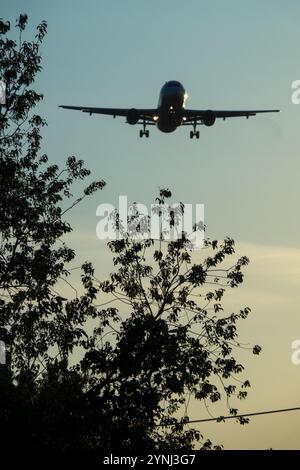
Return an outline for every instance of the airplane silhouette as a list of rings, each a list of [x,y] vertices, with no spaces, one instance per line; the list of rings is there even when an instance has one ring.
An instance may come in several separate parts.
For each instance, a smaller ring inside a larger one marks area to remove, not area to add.
[[[149,109],[125,108],[109,108],[89,107],[60,105],[59,107],[66,109],[78,110],[92,114],[97,114],[110,115],[114,117],[118,116],[122,116],[126,117],[127,123],[132,125],[141,124],[144,128],[139,132],[140,138],[144,136],[149,137],[149,131],[145,127],[151,125],[156,125],[161,132],[168,133],[175,131],[177,127],[182,125],[187,126],[193,126],[193,130],[190,131],[190,138],[196,137],[198,140],[200,135],[197,125],[213,126],[217,118],[227,119],[233,117],[246,117],[253,116],[259,113],[279,112],[279,110],[245,110],[241,111],[235,110],[204,110],[186,109],[185,105],[188,96],[183,86],[180,82],[171,80],[165,83],[160,91],[158,104],[157,108]]]

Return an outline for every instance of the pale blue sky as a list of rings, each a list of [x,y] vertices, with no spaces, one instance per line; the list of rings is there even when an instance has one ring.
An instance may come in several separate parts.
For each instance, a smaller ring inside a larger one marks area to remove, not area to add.
[[[205,203],[205,219],[210,237],[219,239],[229,234],[242,246],[242,254],[249,254],[252,260],[248,279],[234,301],[254,306],[255,316],[243,327],[244,339],[262,344],[266,352],[262,359],[249,364],[253,385],[252,399],[244,407],[244,412],[275,407],[295,406],[300,384],[300,369],[290,363],[290,343],[300,335],[299,304],[299,178],[300,170],[299,147],[300,106],[291,104],[291,82],[300,78],[299,55],[300,33],[300,4],[295,0],[209,1],[200,0],[178,1],[96,0],[10,1],[2,1],[1,17],[12,20],[21,12],[28,12],[31,26],[46,18],[49,31],[43,47],[43,70],[38,81],[39,90],[46,95],[40,110],[48,120],[43,149],[48,153],[51,162],[63,163],[67,156],[74,154],[85,160],[95,179],[104,178],[107,182],[106,189],[73,211],[71,221],[75,228],[74,243],[81,249],[80,258],[89,258],[99,263],[100,277],[109,264],[107,252],[101,259],[95,239],[96,207],[101,202],[116,203],[119,195],[127,195],[129,200],[150,204],[160,187],[170,187],[176,201]],[[172,79],[181,80],[189,95],[187,107],[224,109],[281,108],[280,114],[217,122],[213,128],[200,127],[201,137],[199,141],[189,139],[187,127],[166,136],[151,126],[149,139],[139,139],[137,127],[126,125],[123,118],[115,119],[58,109],[58,104],[122,107],[153,107],[157,104],[159,89],[165,81]],[[207,433],[230,447],[299,447],[299,419],[286,417],[255,420],[249,428],[227,427],[224,434],[211,424]],[[199,417],[200,411],[195,409],[192,418]]]
[[[85,226],[94,230],[96,204],[101,201],[116,202],[118,194],[127,194],[130,199],[150,203],[159,186],[168,186],[173,190],[174,200],[205,203],[206,222],[212,235],[218,237],[230,234],[239,241],[297,245],[299,225],[296,215],[298,211],[298,178],[300,167],[298,155],[298,126],[300,122],[300,107],[291,104],[291,82],[299,77],[298,55],[300,8],[295,1],[225,1],[138,1],[68,0],[51,2],[32,0],[25,2],[10,0],[2,5],[1,16],[14,18],[20,10],[28,13],[32,25],[45,18],[50,26],[43,49],[44,69],[38,83],[45,96],[42,111],[49,121],[44,143],[51,159],[62,163],[67,155],[74,153],[84,159],[97,177],[103,177],[109,186],[98,198],[73,214],[76,219],[85,220]],[[138,139],[138,129],[124,124],[124,120],[60,110],[58,104],[130,107],[152,107],[156,105],[160,87],[167,79],[179,79],[190,94],[187,106],[197,108],[281,108],[282,114],[219,122],[212,128],[201,127],[202,135],[200,141],[190,141],[187,128],[183,128],[170,135],[165,135],[152,128],[150,140]]]

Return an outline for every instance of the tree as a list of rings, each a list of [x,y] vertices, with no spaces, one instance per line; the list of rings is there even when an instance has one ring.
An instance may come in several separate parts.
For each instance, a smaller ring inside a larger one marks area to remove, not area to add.
[[[237,381],[235,377],[245,369],[235,358],[235,350],[241,347],[237,338],[237,321],[246,318],[251,310],[247,307],[229,315],[224,315],[221,303],[226,288],[235,288],[243,282],[242,267],[248,264],[248,258],[242,257],[228,268],[223,267],[227,257],[234,255],[234,241],[228,237],[222,244],[206,239],[203,251],[205,255],[200,263],[194,263],[189,239],[185,234],[172,241],[166,241],[161,230],[159,240],[141,238],[136,240],[126,233],[121,239],[109,242],[116,270],[107,281],[98,283],[101,290],[126,306],[127,318],[120,309],[111,306],[96,313],[100,322],[95,331],[95,338],[101,346],[87,351],[81,365],[83,372],[91,373],[91,393],[99,397],[102,409],[109,407],[109,415],[106,423],[108,440],[114,435],[115,442],[128,443],[129,450],[134,442],[136,447],[165,450],[191,448],[195,441],[202,440],[202,449],[211,448],[212,444],[210,440],[203,441],[200,433],[194,429],[184,430],[189,418],[183,410],[187,397],[202,401],[216,402],[225,397],[231,415],[236,415],[238,410],[230,405],[230,396],[246,399],[249,380]],[[172,196],[170,190],[161,190],[158,198],[161,218],[170,213],[171,226],[176,226],[177,214],[167,206],[166,200]],[[147,231],[147,221],[143,214],[136,212],[128,220],[128,224],[138,228],[140,232]],[[110,450],[114,443],[106,442],[101,445]],[[255,355],[261,351],[257,345],[252,350]],[[248,420],[242,417],[237,420],[244,425]],[[117,228],[120,218],[118,212],[115,216]],[[180,205],[177,210],[184,211],[184,205]],[[108,342],[110,334],[115,338]]]
[[[227,258],[234,254],[234,241],[228,238],[222,243],[206,240],[203,260],[195,264],[188,236],[184,234],[176,240],[167,241],[161,229],[160,240],[133,238],[130,229],[119,238],[108,243],[117,269],[106,282],[96,279],[93,265],[87,262],[82,267],[83,295],[68,300],[56,292],[58,279],[71,277],[68,263],[74,259],[75,252],[64,244],[63,237],[71,228],[64,216],[73,206],[105,185],[103,181],[93,182],[84,191],[83,195],[61,208],[71,196],[71,185],[76,180],[85,179],[89,174],[82,161],[70,156],[63,170],[54,165],[46,166],[47,156],[40,155],[41,129],[46,123],[39,115],[32,115],[32,109],[43,97],[30,88],[40,68],[40,46],[46,32],[45,21],[38,26],[36,39],[31,42],[22,41],[22,32],[26,26],[27,16],[21,14],[18,21],[19,43],[7,38],[10,28],[9,23],[0,22],[0,63],[7,90],[7,101],[0,114],[1,131],[0,178],[1,243],[0,248],[0,340],[5,340],[10,358],[8,366],[0,369],[0,398],[3,405],[0,411],[0,446],[50,447],[58,449],[143,450],[158,450],[191,449],[198,440],[203,449],[212,448],[211,440],[205,440],[197,430],[184,427],[189,419],[184,408],[188,396],[200,401],[216,402],[224,397],[227,403],[233,394],[239,399],[246,399],[248,380],[232,384],[233,376],[244,371],[234,352],[239,346],[236,321],[247,318],[249,307],[228,315],[223,314],[221,302],[226,288],[235,288],[243,282],[242,268],[249,262],[246,257],[239,258],[230,268],[225,266]],[[159,214],[169,213],[172,227],[177,227],[177,217],[185,206],[180,206],[179,213],[169,212],[166,201],[172,196],[169,190],[161,190],[158,199],[160,205]],[[136,210],[127,220],[142,232],[150,221]],[[74,348],[80,348],[82,358],[75,361]],[[95,327],[92,333],[88,333],[87,322],[93,322]],[[120,216],[115,213],[116,228],[120,229]],[[235,416],[238,411],[229,404],[229,412]],[[258,354],[261,348],[254,346],[253,353]],[[104,294],[108,299],[98,305]],[[247,420],[239,418],[241,425]]]
[[[78,199],[72,200],[71,186],[75,180],[83,180],[91,173],[84,167],[84,162],[72,156],[67,159],[65,168],[59,169],[57,165],[46,166],[48,156],[40,154],[41,142],[41,130],[47,121],[32,111],[43,97],[30,87],[41,68],[40,47],[46,33],[46,24],[44,20],[38,27],[34,41],[22,41],[22,35],[27,23],[27,15],[20,15],[16,25],[19,34],[18,41],[7,38],[11,28],[9,22],[0,21],[0,61],[1,79],[6,83],[6,104],[0,108],[0,184],[1,188],[0,205],[0,230],[1,234],[0,249],[0,340],[5,341],[9,361],[6,367],[1,368],[1,386],[10,384],[2,392],[6,398],[11,397],[1,409],[0,418],[6,425],[1,427],[1,443],[11,439],[14,443],[19,432],[21,442],[26,435],[31,440],[30,427],[22,434],[20,420],[26,425],[26,413],[32,421],[34,416],[32,405],[36,400],[37,389],[43,368],[53,375],[53,369],[67,363],[68,354],[86,337],[81,327],[88,314],[88,297],[79,300],[85,307],[66,303],[63,298],[55,293],[54,286],[61,277],[69,274],[66,266],[76,255],[61,239],[64,235],[72,230],[64,215],[78,203],[105,185],[104,181],[92,182]],[[49,353],[52,347],[58,349],[60,364]],[[63,208],[62,204],[69,199],[70,203]]]

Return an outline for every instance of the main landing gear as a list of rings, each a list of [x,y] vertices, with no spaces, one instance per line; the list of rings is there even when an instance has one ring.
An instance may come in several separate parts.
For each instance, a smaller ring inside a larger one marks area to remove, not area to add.
[[[190,138],[193,139],[193,137],[196,137],[196,139],[199,139],[200,135],[200,132],[198,131],[190,131]]]
[[[141,139],[144,135],[147,138],[149,138],[149,130],[146,130],[146,124],[144,120],[143,125],[143,129],[139,131],[139,135]]]
[[[197,139],[199,139],[200,135],[200,132],[196,130],[197,122],[198,121],[194,121],[193,125],[193,129],[194,130],[190,131],[190,137],[192,140],[194,136]]]
[[[149,130],[140,130],[139,133],[140,138],[142,138],[144,135],[147,139],[149,136]]]

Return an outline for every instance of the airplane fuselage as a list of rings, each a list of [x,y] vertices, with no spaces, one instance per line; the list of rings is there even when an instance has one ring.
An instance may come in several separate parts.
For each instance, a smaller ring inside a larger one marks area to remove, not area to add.
[[[183,86],[180,82],[174,81],[170,81],[165,83],[161,89],[159,97],[158,106],[158,114],[156,123],[159,130],[163,132],[168,133],[175,131],[176,128],[182,124],[184,107],[187,96],[185,90]]]

